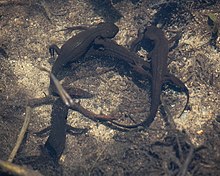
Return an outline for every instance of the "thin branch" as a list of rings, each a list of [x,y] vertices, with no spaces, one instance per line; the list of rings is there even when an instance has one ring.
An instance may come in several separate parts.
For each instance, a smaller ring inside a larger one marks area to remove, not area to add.
[[[15,157],[18,150],[21,144],[24,137],[25,133],[27,130],[30,120],[31,113],[31,109],[28,105],[26,108],[26,114],[24,122],[21,130],[16,142],[15,146],[12,151],[8,159],[9,162],[12,162],[14,158]]]
[[[2,171],[5,172],[12,174],[15,176],[44,176],[38,172],[39,171],[36,171],[23,167],[20,166],[7,161],[0,160],[0,170],[2,174]]]
[[[1,6],[17,5],[30,5],[30,2],[29,2],[22,0],[1,0],[0,5]]]
[[[59,95],[65,104],[66,105],[71,109],[77,111],[87,117],[93,120],[106,120],[110,121],[115,119],[115,118],[108,115],[96,114],[91,111],[88,110],[81,106],[79,102],[77,102],[71,98],[71,97],[63,87],[55,76],[46,69],[44,68],[41,69],[43,70],[50,73],[50,76],[54,83],[54,84],[56,87]]]
[[[194,148],[192,146],[191,144],[189,153],[181,169],[180,170],[179,174],[177,175],[180,176],[185,176],[186,175],[190,164],[192,160],[194,155],[193,156],[194,152]]]

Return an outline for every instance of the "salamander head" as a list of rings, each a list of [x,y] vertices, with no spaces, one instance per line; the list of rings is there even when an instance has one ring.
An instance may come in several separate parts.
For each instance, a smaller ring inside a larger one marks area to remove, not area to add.
[[[147,26],[145,29],[145,37],[151,40],[157,40],[161,37],[164,37],[164,35],[163,31],[155,26]]]
[[[116,37],[114,36],[118,33],[119,29],[114,23],[108,22],[101,22],[103,23],[99,23],[97,26],[97,30],[98,29],[102,30],[101,35],[103,38],[111,38]]]

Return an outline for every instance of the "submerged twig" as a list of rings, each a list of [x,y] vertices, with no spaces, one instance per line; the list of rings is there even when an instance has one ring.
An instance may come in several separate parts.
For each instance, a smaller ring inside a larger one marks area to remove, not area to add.
[[[190,164],[192,160],[194,155],[193,156],[194,152],[194,148],[191,146],[190,145],[190,150],[186,159],[184,163],[181,168],[179,173],[178,176],[185,176],[189,167]]]
[[[46,97],[38,98],[34,98],[28,99],[28,104],[23,100],[21,99],[20,98],[18,103],[17,100],[13,99],[6,99],[8,100],[3,99],[5,102],[7,106],[19,107],[22,108],[27,106],[27,105],[32,108],[38,107],[39,106],[52,104],[60,97],[56,97],[51,95],[47,95]]]
[[[58,91],[58,93],[65,104],[66,105],[71,109],[79,112],[85,116],[91,119],[95,120],[113,120],[114,118],[110,116],[106,115],[96,114],[88,110],[81,106],[79,102],[74,101],[71,97],[66,91],[56,78],[51,72],[50,74],[51,78],[53,81]]]
[[[103,154],[106,150],[108,145],[106,145],[102,148],[101,152],[98,153],[98,155],[91,168],[90,167],[89,176],[93,175],[92,174],[92,171],[95,167]]]
[[[29,2],[22,0],[1,0],[0,5],[1,6],[17,5],[30,5],[30,2]]]
[[[36,171],[23,167],[20,166],[7,161],[0,160],[0,171],[1,171],[0,173],[4,172],[12,174],[15,176],[44,176],[41,174],[37,171]]]
[[[72,104],[73,104],[73,101],[71,97],[70,96],[62,86],[59,82],[57,78],[51,73],[50,75],[52,80],[53,80],[54,83],[58,91],[59,96],[60,96],[63,101],[68,107]]]
[[[80,102],[77,102],[71,98],[71,97],[63,87],[55,76],[47,69],[43,67],[40,67],[41,70],[46,72],[49,73],[52,80],[53,81],[56,88],[60,97],[63,101],[65,105],[71,109],[76,111],[93,120],[109,120],[107,121],[115,120],[115,118],[108,115],[100,114],[96,114],[93,112],[86,109],[80,105]]]
[[[24,122],[21,130],[17,140],[15,146],[12,151],[10,155],[9,156],[8,161],[11,162],[12,162],[21,144],[24,137],[25,133],[27,130],[30,120],[31,113],[31,109],[28,105],[26,108],[26,114]]]

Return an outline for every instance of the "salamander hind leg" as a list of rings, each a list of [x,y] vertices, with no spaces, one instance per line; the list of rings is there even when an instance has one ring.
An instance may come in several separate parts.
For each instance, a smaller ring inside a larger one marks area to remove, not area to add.
[[[66,132],[69,134],[73,135],[82,134],[88,132],[88,129],[86,128],[76,128],[71,126],[67,124],[66,128]]]

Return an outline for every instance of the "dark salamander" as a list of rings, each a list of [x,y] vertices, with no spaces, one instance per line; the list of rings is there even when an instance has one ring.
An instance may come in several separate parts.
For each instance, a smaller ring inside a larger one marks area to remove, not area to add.
[[[113,23],[103,22],[104,23],[100,23],[97,25],[87,29],[79,33],[68,40],[66,41],[60,49],[54,44],[50,46],[49,50],[52,56],[54,56],[54,50],[58,55],[58,57],[55,62],[52,68],[52,73],[56,76],[62,69],[65,66],[69,63],[77,60],[84,56],[84,55],[89,49],[92,45],[95,39],[98,38],[112,38],[117,34],[119,30],[117,26]],[[50,80],[50,92],[57,95],[56,91],[55,90],[53,82]]]
[[[144,126],[149,126],[153,121],[156,115],[158,107],[160,104],[160,97],[162,85],[165,83],[170,82],[175,85],[179,87],[181,91],[185,92],[186,96],[187,96],[187,100],[182,112],[180,113],[180,117],[188,104],[189,100],[189,93],[188,89],[185,85],[180,79],[169,73],[168,68],[168,62],[167,64],[168,58],[168,53],[171,48],[169,48],[169,43],[171,42],[167,40],[162,30],[154,26],[147,26],[143,32],[139,34],[137,39],[132,43],[131,48],[132,51],[135,51],[140,43],[148,39],[152,41],[154,45],[153,49],[149,54],[151,61],[152,84],[152,92],[151,109],[150,113],[149,118],[140,124]],[[180,35],[179,33],[178,35],[173,38],[178,39],[179,39]],[[172,48],[174,47],[173,45]]]
[[[127,125],[116,124],[123,127],[130,128],[135,128],[139,126],[149,127],[154,120],[155,117],[157,113],[158,107],[160,104],[160,97],[162,86],[165,82],[171,82],[177,85],[178,86],[186,93],[187,97],[187,101],[186,106],[188,103],[189,99],[189,95],[188,90],[182,81],[168,73],[167,64],[169,48],[169,43],[164,34],[162,30],[154,26],[147,26],[142,34],[143,35],[139,35],[138,40],[135,41],[136,43],[132,45],[135,48],[131,48],[134,50],[137,45],[138,44],[142,41],[148,39],[152,41],[154,45],[154,47],[151,52],[150,50],[149,57],[151,60],[151,70],[152,80],[151,106],[150,113],[148,117],[142,122],[138,124],[132,125]]]
[[[112,38],[118,32],[118,28],[113,23],[101,23],[95,27],[84,31],[69,40],[62,46],[60,50],[54,45],[49,49],[54,50],[58,53],[58,57],[52,69],[52,73],[58,74],[62,67],[74,60],[79,59],[85,55],[88,56],[111,56],[123,60],[129,64],[133,69],[135,71],[144,77],[150,79],[152,83],[152,91],[151,108],[149,116],[142,123],[131,125],[123,125],[113,121],[112,123],[121,127],[128,128],[135,128],[139,126],[147,127],[151,125],[156,115],[160,101],[161,87],[166,82],[172,82],[181,88],[187,95],[187,104],[189,99],[188,90],[184,84],[184,83],[174,76],[168,73],[167,66],[168,53],[169,51],[168,42],[161,30],[153,26],[150,26],[146,28],[142,35],[133,46],[137,46],[143,40],[150,39],[154,44],[154,48],[150,51],[149,55],[151,59],[151,65],[147,62],[143,60],[133,52],[130,51],[126,48],[117,44],[117,43],[105,38]],[[65,147],[66,130],[76,130],[75,128],[71,127],[66,124],[67,120],[68,106],[67,108],[60,98],[58,99],[53,106],[51,124],[49,137],[45,144],[45,148],[54,159],[58,161]],[[98,49],[90,49],[96,46],[98,46]],[[112,33],[107,30],[113,29]],[[152,71],[149,74],[148,70]],[[89,35],[85,32],[89,32]]]
[[[58,99],[54,104],[52,110],[51,117],[52,115],[51,123],[51,127],[50,131],[49,136],[44,146],[47,151],[53,159],[57,162],[62,154],[65,147],[66,137],[66,133],[67,127],[66,122],[67,124],[68,107],[64,105],[64,104],[61,99]]]
[[[56,76],[62,69],[65,66],[69,63],[81,58],[89,49],[93,43],[96,38],[112,38],[116,35],[119,30],[117,26],[111,23],[104,22],[90,28],[81,27],[77,27],[74,29],[83,29],[85,30],[69,39],[60,49],[55,45],[51,45],[49,49],[50,53],[54,58],[54,51],[59,55],[55,62],[52,68],[52,73]],[[44,151],[46,150],[53,159],[57,162],[62,154],[65,147],[66,136],[66,132],[77,133],[82,133],[86,131],[85,129],[74,128],[66,124],[67,120],[68,111],[69,107],[66,106],[60,98],[53,103],[52,113],[51,126],[35,134],[39,136],[48,131],[50,131],[49,136],[42,150]],[[68,91],[72,97],[79,98],[87,98],[93,96],[87,92],[80,89],[69,89]],[[50,80],[50,92],[57,96],[57,91],[55,86],[52,80]]]
[[[153,26],[148,26],[140,36],[139,34],[138,40],[135,40],[136,43],[131,46],[136,47],[143,40],[149,39],[154,43],[154,47],[149,54],[151,61],[151,65],[136,55],[135,53],[128,50],[124,47],[117,44],[113,41],[105,39],[101,39],[95,40],[94,44],[100,45],[102,49],[96,51],[92,50],[88,52],[88,55],[101,56],[109,56],[123,60],[129,64],[133,69],[135,71],[144,77],[150,79],[152,82],[152,89],[151,108],[149,117],[142,122],[138,124],[130,125],[126,125],[120,124],[116,122],[111,122],[114,124],[122,127],[129,128],[135,128],[141,126],[148,127],[153,121],[156,115],[158,108],[160,104],[160,97],[162,86],[165,82],[170,82],[174,84],[179,87],[180,87],[181,91],[185,92],[187,96],[187,102],[184,108],[184,110],[189,100],[189,95],[188,90],[184,83],[176,77],[168,72],[167,65],[168,56],[169,48],[168,41],[164,35],[162,30]],[[151,73],[150,73],[146,70],[151,70]]]
[[[150,125],[153,122],[160,104],[160,98],[161,90],[164,80],[164,78],[167,72],[168,72],[167,67],[167,62],[169,49],[169,45],[168,41],[164,35],[163,31],[153,26],[150,26],[146,28],[146,30],[144,38],[150,39],[154,42],[154,46],[153,50],[149,53],[149,57],[151,60],[151,69],[152,79],[151,106],[150,113],[149,117],[141,124],[144,126]]]
[[[66,137],[66,133],[72,134],[72,135],[76,134],[80,134],[84,133],[88,131],[87,129],[77,128],[75,128],[67,124],[67,120],[69,107],[68,107],[63,103],[62,99],[58,98],[54,103],[52,108],[51,117],[51,126],[48,127],[36,133],[35,133],[38,137],[42,136],[49,131],[49,136],[45,144],[41,148],[42,152],[50,155],[53,160],[57,163],[58,163],[59,159],[61,156],[65,148]]]

